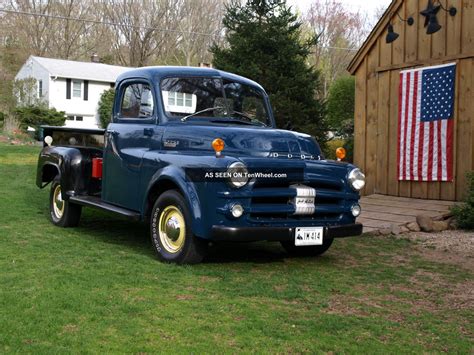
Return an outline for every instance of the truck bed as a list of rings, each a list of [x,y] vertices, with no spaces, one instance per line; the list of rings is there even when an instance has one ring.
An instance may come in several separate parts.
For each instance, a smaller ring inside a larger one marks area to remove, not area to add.
[[[74,128],[67,127],[47,126],[40,126],[40,137],[42,140],[47,136],[51,136],[53,139],[53,146],[68,146],[84,148],[97,148],[102,149],[104,145],[104,141],[105,129],[96,129]]]

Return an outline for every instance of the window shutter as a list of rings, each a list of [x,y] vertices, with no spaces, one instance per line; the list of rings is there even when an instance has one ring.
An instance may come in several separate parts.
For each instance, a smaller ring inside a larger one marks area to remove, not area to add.
[[[88,90],[89,82],[90,81],[86,80],[84,82],[84,101],[88,101]]]
[[[72,83],[71,79],[66,79],[66,99],[71,99],[71,87]]]

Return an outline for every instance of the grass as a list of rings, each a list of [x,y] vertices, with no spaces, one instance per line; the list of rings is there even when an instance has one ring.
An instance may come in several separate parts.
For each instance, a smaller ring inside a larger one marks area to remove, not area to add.
[[[279,246],[265,243],[217,246],[205,263],[194,266],[165,265],[156,260],[149,245],[146,226],[85,208],[80,228],[62,229],[52,226],[47,218],[48,190],[38,190],[34,185],[38,147],[0,145],[0,353],[7,353],[116,353],[151,353],[162,352],[195,353],[274,352],[287,353],[304,352],[405,353],[438,352],[469,353],[473,350],[473,310],[454,297],[456,290],[474,279],[472,271],[424,257],[410,240],[367,236],[336,241],[328,253],[319,258],[288,258]]]

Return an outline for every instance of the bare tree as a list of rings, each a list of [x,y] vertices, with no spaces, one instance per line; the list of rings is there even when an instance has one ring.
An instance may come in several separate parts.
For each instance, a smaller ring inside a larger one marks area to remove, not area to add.
[[[22,48],[27,55],[47,56],[68,59],[80,59],[91,51],[90,38],[94,24],[82,21],[80,19],[94,19],[91,0],[11,0],[4,6],[9,10],[17,12],[8,14],[1,26],[11,39],[15,40],[17,48]]]
[[[89,55],[95,49],[90,46],[89,38],[93,34],[93,30],[96,25],[86,22],[75,20],[77,19],[88,20],[93,19],[93,10],[91,1],[85,0],[63,0],[53,2],[50,7],[50,14],[58,15],[67,19],[55,19],[51,25],[50,31],[55,33],[56,37],[49,51],[49,55],[64,59],[79,59]],[[70,18],[74,18],[72,21]]]
[[[50,30],[52,19],[47,17],[35,16],[11,15],[6,17],[8,23],[11,31],[10,35],[16,37],[17,45],[28,49],[34,54],[40,56],[46,55],[51,44],[54,40],[55,34]],[[33,13],[43,15],[48,14],[50,10],[52,1],[50,0],[11,0],[7,7],[15,11]]]
[[[144,0],[140,2],[128,0],[119,1],[113,0],[106,0],[104,8],[104,19],[110,22],[117,23],[114,27],[115,36],[112,44],[114,52],[121,64],[131,66],[141,66],[148,65],[153,57],[161,50],[170,37],[174,37],[176,25],[176,7],[172,5],[173,1],[169,0]]]
[[[323,83],[323,93],[326,97],[330,84],[340,76],[346,73],[346,68],[360,46],[368,34],[367,21],[366,16],[358,12],[352,12],[344,6],[342,2],[337,0],[314,0],[308,11],[303,18],[318,36],[318,44],[314,51],[314,65],[321,70]]]
[[[208,49],[213,43],[217,41],[222,29],[222,20],[224,8],[224,1],[220,0],[177,0],[176,5],[179,10],[179,17],[178,28],[181,32],[177,38],[177,51],[173,54],[178,63],[186,65],[198,64],[198,62],[210,62],[211,55]]]

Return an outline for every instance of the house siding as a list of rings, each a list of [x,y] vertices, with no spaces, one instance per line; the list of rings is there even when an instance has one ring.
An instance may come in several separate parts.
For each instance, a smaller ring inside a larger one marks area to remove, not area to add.
[[[65,78],[51,78],[51,84],[50,107],[53,107],[60,111],[65,111],[68,116],[80,116],[84,117],[84,121],[66,121],[66,126],[71,127],[82,127],[95,128],[99,126],[99,122],[97,110],[101,94],[106,90],[110,89],[110,83],[89,81],[88,88],[88,100],[84,100],[84,83],[82,83],[82,92],[81,97],[74,97],[71,93],[71,99],[66,99],[67,79]]]
[[[42,98],[45,102],[49,102],[49,89],[50,91],[49,82],[49,74],[47,70],[46,70],[40,65],[35,61],[30,58],[20,70],[15,77],[15,80],[21,80],[29,78],[33,78],[37,80],[42,80],[42,89],[43,93]]]
[[[88,128],[95,128],[99,127],[100,123],[97,110],[101,94],[112,87],[114,87],[116,77],[131,68],[112,66],[106,64],[81,62],[31,56],[22,67],[17,74],[15,78],[17,80],[32,78],[42,81],[43,99],[50,107],[65,112],[67,116],[79,116],[83,117],[83,121],[76,121],[66,120],[65,126],[69,127]],[[74,81],[81,81],[81,97],[74,97],[73,86]],[[69,90],[66,82],[70,81]]]

